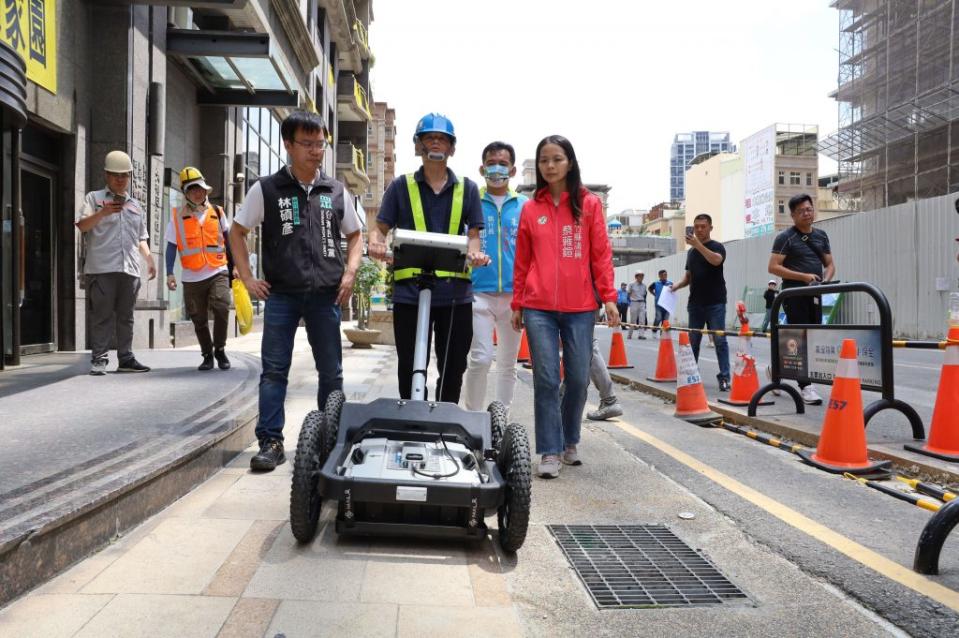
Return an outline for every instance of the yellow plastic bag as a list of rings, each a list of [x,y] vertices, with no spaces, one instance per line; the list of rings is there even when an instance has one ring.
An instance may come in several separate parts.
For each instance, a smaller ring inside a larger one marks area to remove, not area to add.
[[[247,334],[252,328],[253,324],[253,310],[251,300],[248,292],[241,280],[239,278],[235,278],[232,283],[232,289],[239,332],[243,335]]]

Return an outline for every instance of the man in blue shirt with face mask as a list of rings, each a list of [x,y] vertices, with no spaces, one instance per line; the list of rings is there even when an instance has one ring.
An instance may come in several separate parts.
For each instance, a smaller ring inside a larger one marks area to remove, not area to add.
[[[493,332],[497,334],[496,359],[496,399],[509,408],[512,400],[516,379],[516,361],[521,334],[511,328],[511,302],[515,245],[521,210],[528,199],[509,188],[509,179],[515,175],[515,151],[511,144],[495,140],[483,149],[480,173],[487,185],[480,190],[484,227],[480,234],[482,241],[482,250],[491,260],[489,266],[472,270],[472,280],[474,293],[473,312],[473,334],[465,381],[466,390],[465,405],[468,410],[483,410],[486,397],[488,374],[494,355]]]

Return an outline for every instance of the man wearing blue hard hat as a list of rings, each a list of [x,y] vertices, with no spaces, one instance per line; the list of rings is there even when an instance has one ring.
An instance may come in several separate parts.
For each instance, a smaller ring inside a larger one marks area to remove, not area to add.
[[[394,228],[469,236],[468,264],[475,267],[487,265],[489,258],[482,252],[480,234],[483,227],[483,213],[477,185],[466,177],[458,177],[446,165],[455,151],[456,138],[453,122],[439,113],[429,113],[419,120],[413,138],[416,154],[421,157],[422,167],[414,173],[397,177],[387,188],[378,214],[376,227],[370,230],[369,255],[382,261],[387,258],[386,235]],[[438,279],[432,293],[430,320],[430,341],[436,335],[436,357],[439,370],[435,398],[445,402],[458,403],[472,337],[472,312],[473,292],[469,272]],[[404,269],[394,273],[394,335],[397,349],[399,390],[401,398],[411,398],[418,295],[416,283],[417,269]]]

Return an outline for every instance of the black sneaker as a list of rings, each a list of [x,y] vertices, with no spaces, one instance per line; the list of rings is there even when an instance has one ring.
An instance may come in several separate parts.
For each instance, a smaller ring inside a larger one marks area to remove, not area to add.
[[[205,371],[212,370],[214,365],[214,359],[212,354],[203,354],[203,360],[201,364],[196,368],[200,371]]]
[[[218,349],[214,351],[214,356],[217,362],[219,369],[224,370],[230,369],[231,364],[228,358],[223,349]]]
[[[149,372],[151,368],[140,363],[135,358],[131,358],[124,362],[122,362],[118,365],[117,372],[132,373]]]
[[[262,440],[260,444],[259,452],[251,458],[251,469],[255,471],[271,471],[285,462],[284,448],[282,441],[276,440]]]
[[[729,391],[731,386],[729,381],[723,378],[719,378],[719,390],[723,392]]]

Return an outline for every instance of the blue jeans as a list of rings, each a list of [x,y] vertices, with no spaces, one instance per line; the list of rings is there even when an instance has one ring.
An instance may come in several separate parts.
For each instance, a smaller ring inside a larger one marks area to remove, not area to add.
[[[660,326],[663,321],[668,321],[670,316],[669,312],[664,309],[658,305],[655,306],[654,326]]]
[[[334,390],[342,390],[342,355],[340,329],[341,311],[335,302],[336,291],[328,293],[315,293],[293,294],[271,293],[266,302],[261,350],[262,369],[259,388],[259,417],[255,432],[258,440],[283,440],[282,432],[285,422],[284,406],[295,335],[300,319],[304,321],[318,376],[317,405],[322,410],[329,394]]]
[[[689,327],[693,329],[700,329],[706,327],[711,330],[725,330],[725,304],[713,304],[711,305],[691,305],[687,307],[689,318]],[[729,350],[727,340],[725,336],[714,335],[713,337],[719,368],[717,378],[729,381],[730,377]],[[698,361],[702,333],[696,332],[690,332],[690,344],[695,357]]]
[[[588,387],[595,311],[570,313],[524,309],[523,316],[533,364],[534,394],[535,445],[537,454],[560,454],[566,446],[578,444]],[[560,401],[559,347],[562,342],[565,379],[565,390]]]

